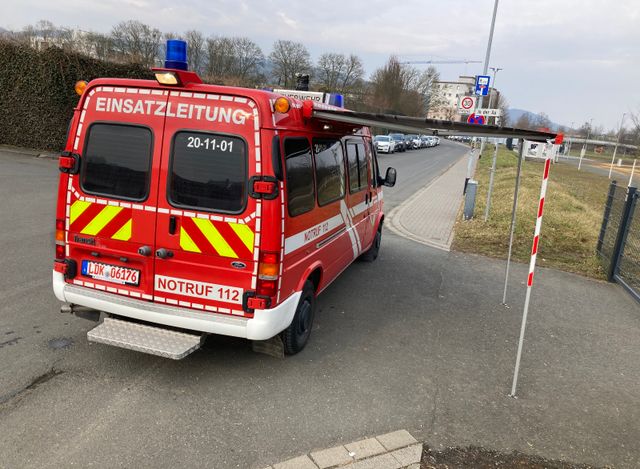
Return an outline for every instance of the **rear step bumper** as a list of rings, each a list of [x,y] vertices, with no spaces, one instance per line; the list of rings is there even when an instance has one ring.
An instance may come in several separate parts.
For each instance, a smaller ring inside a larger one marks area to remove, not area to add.
[[[278,334],[291,324],[301,293],[297,291],[275,308],[262,310],[255,310],[253,319],[210,312],[202,312],[191,309],[158,304],[150,301],[140,300],[66,283],[62,274],[53,270],[53,289],[56,297],[61,301],[84,306],[116,315],[132,318],[148,322],[189,330],[245,338],[251,340],[266,340]]]
[[[177,360],[181,359],[198,349],[202,344],[205,335],[192,334],[111,318],[105,318],[103,322],[95,328],[86,334],[89,341],[100,343]]]

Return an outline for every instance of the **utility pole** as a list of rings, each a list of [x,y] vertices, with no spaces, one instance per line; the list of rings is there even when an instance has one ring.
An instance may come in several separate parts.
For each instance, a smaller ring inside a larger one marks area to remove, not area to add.
[[[580,171],[581,167],[582,160],[586,152],[587,142],[589,139],[591,134],[593,117],[592,119],[591,117],[589,124],[588,133],[586,138],[583,144],[583,146],[581,150],[578,168],[578,171]]]
[[[490,177],[486,204],[485,208],[484,221],[486,222],[488,219],[490,210],[491,202],[492,191],[497,161],[498,142],[495,138],[495,145],[491,168],[490,173]],[[491,67],[491,69],[494,73],[493,78],[493,87],[495,90],[496,76],[498,71],[502,70],[502,68],[495,67]],[[493,108],[492,107],[493,95],[490,90],[489,109]]]
[[[484,62],[483,71],[483,75],[487,75],[491,51],[493,36],[495,27],[495,23],[497,12],[498,4],[499,0],[495,0],[491,24],[486,53]],[[484,101],[484,97],[480,95],[480,99],[476,100],[476,110]],[[485,142],[486,138],[482,138],[479,156],[481,156],[484,149]]]
[[[621,133],[623,126],[624,119],[626,115],[626,111],[622,116],[620,124],[619,131],[617,135],[616,143],[614,149],[609,172],[609,179],[611,179],[612,172],[619,142],[620,140]]]

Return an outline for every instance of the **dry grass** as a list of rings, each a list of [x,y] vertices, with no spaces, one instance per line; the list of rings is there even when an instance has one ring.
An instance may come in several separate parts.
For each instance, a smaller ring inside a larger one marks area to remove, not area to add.
[[[595,253],[609,182],[606,177],[585,172],[578,173],[575,167],[562,164],[552,165],[546,199],[538,259],[538,265],[556,268],[596,278],[604,278],[604,274]],[[487,222],[483,222],[491,160],[493,149],[487,150],[476,171],[476,178],[479,182],[475,218],[469,221],[460,221],[456,223],[453,249],[466,252],[470,252],[506,259],[517,161],[517,153],[501,148],[498,154],[498,163],[494,184],[490,217]],[[513,250],[513,260],[529,262],[543,168],[543,162],[524,161]]]

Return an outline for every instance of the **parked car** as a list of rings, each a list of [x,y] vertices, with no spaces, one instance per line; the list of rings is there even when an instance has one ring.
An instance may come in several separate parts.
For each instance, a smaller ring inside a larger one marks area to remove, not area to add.
[[[414,149],[418,149],[422,147],[422,142],[418,135],[412,134],[408,134],[406,137],[406,141],[409,142],[411,148]]]
[[[386,135],[378,135],[374,137],[374,143],[377,151],[383,153],[394,153],[396,145],[395,141],[390,137]]]
[[[395,150],[396,151],[402,152],[406,151],[405,135],[401,133],[395,133],[393,134],[389,134],[389,137],[394,140],[396,145]]]

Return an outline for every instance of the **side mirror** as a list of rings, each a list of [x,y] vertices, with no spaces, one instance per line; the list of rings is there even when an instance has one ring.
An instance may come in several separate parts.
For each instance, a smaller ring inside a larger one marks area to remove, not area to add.
[[[395,185],[396,181],[397,173],[395,169],[396,168],[389,167],[387,169],[385,178],[383,182],[383,185],[388,187],[392,187]]]

